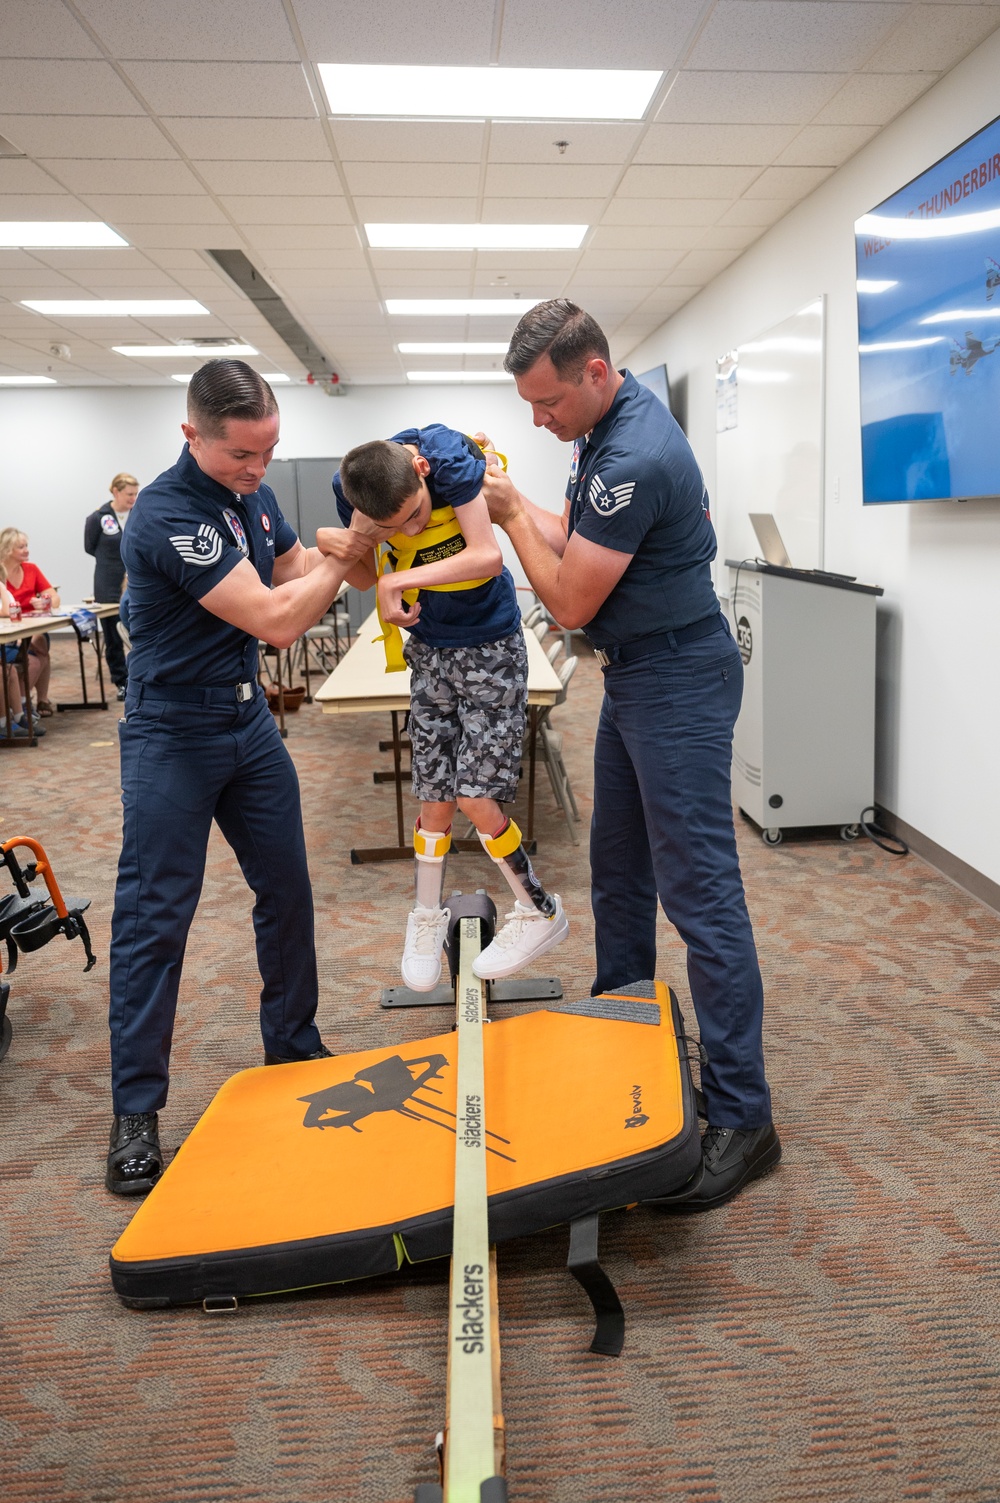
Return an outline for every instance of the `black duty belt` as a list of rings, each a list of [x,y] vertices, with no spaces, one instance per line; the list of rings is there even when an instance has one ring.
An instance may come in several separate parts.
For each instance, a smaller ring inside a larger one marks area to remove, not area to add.
[[[718,611],[712,615],[675,630],[656,634],[604,649],[595,648],[595,656],[602,669],[613,664],[632,662],[660,651],[673,650],[676,646],[702,638],[723,629],[725,624],[722,613]]]
[[[237,703],[247,703],[253,699],[256,688],[255,682],[251,681],[225,686],[210,686],[166,684],[130,680],[128,686],[129,692],[137,690],[140,698],[147,698],[152,701],[198,705],[204,707],[227,707]]]

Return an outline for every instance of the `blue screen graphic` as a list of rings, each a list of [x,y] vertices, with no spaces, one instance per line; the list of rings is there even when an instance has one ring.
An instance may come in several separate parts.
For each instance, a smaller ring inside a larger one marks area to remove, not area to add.
[[[864,503],[1000,497],[1000,122],[999,118],[856,223]]]

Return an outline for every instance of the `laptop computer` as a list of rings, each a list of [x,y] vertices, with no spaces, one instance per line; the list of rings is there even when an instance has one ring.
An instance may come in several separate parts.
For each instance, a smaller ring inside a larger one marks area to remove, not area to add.
[[[758,541],[762,555],[766,562],[776,567],[793,568],[791,562],[774,518],[773,514],[758,514],[750,513],[749,517]]]

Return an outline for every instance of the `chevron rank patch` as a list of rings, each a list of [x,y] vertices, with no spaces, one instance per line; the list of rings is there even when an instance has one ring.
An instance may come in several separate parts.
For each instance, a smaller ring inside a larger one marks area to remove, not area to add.
[[[610,516],[629,505],[635,488],[635,481],[621,483],[608,488],[596,473],[592,478],[588,494],[589,501],[594,510],[603,516]]]
[[[183,535],[171,536],[169,540],[185,562],[200,566],[210,566],[218,561],[223,552],[223,539],[215,528],[206,523],[200,526],[196,535]]]

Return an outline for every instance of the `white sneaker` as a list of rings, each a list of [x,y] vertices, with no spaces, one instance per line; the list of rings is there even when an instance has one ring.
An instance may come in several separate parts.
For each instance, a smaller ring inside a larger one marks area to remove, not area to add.
[[[513,911],[505,915],[505,924],[496,934],[492,942],[473,962],[473,973],[482,980],[493,980],[508,976],[525,966],[530,960],[543,954],[563,941],[569,932],[569,924],[564,914],[559,896],[553,894],[556,907],[553,915],[547,918],[533,906],[516,901]]]
[[[418,904],[408,915],[404,948],[401,964],[401,973],[404,983],[415,992],[430,992],[439,983],[442,971],[441,954],[451,916],[450,910],[446,908],[430,909]]]

